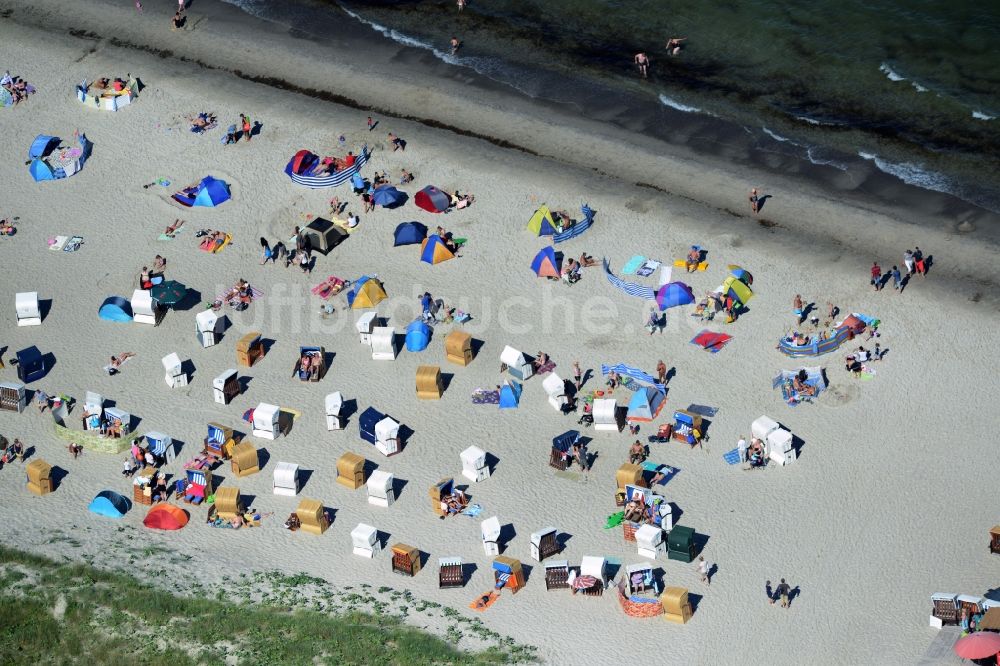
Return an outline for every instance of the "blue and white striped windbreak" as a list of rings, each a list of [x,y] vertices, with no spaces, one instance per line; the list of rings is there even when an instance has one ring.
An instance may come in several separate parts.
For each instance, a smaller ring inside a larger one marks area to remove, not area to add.
[[[606,376],[609,372],[613,371],[620,375],[629,377],[633,379],[647,383],[664,393],[667,387],[663,384],[657,383],[656,378],[642,371],[637,368],[621,364],[610,366],[602,363],[601,368],[602,375]]]
[[[557,244],[563,242],[580,235],[584,232],[593,224],[594,212],[587,204],[584,204],[581,209],[584,219],[569,227],[564,231],[553,234],[553,243]]]
[[[316,189],[334,187],[346,182],[366,164],[370,156],[370,152],[366,144],[351,167],[329,174],[318,177],[294,173],[293,167],[294,156],[286,167],[285,173],[297,184]]]
[[[625,281],[613,273],[610,268],[608,260],[604,257],[603,265],[608,281],[614,286],[628,295],[650,300],[655,300],[655,292],[653,288],[648,286]]]
[[[152,454],[159,456],[162,456],[165,452],[167,447],[168,437],[162,433],[156,432],[151,432],[146,434],[145,438]]]

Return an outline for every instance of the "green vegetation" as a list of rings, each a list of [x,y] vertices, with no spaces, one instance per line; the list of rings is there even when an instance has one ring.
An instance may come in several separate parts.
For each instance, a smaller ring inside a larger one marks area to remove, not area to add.
[[[452,624],[443,639],[404,624],[401,616],[352,609],[353,603],[334,612],[323,612],[335,606],[332,596],[307,593],[326,582],[309,576],[256,573],[200,593],[195,583],[184,597],[140,582],[125,574],[100,570],[83,563],[59,563],[0,545],[0,664],[141,664],[145,666],[182,666],[188,664],[386,664],[415,665],[516,663],[534,660],[533,648],[521,646],[484,628],[478,620],[465,619],[464,628],[489,641],[486,649],[479,652],[462,652],[445,640],[458,641],[463,633]],[[350,598],[378,608],[366,592]],[[393,592],[409,600],[410,592]]]

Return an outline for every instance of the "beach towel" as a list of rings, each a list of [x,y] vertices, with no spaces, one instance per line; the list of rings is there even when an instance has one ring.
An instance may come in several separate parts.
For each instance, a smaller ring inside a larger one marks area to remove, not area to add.
[[[650,472],[653,474],[662,473],[663,477],[658,481],[657,485],[666,485],[676,474],[679,470],[668,465],[646,461],[642,464],[644,472]]]
[[[741,463],[740,459],[738,449],[735,448],[723,454],[723,458],[726,463],[730,465],[735,465]]]
[[[621,273],[625,275],[630,275],[635,273],[643,264],[646,260],[646,258],[640,255],[635,255],[623,266]]]
[[[500,401],[500,392],[496,390],[484,389],[476,389],[472,394],[472,404],[483,404],[498,405]]]
[[[477,504],[471,504],[461,511],[461,514],[473,518],[478,517],[482,513],[482,509],[481,505]]]
[[[687,264],[685,259],[678,259],[680,260],[675,260],[673,265],[676,267],[686,268]],[[707,270],[709,263],[704,261],[698,264],[697,271],[701,272]]]
[[[347,221],[334,217],[330,220],[341,229],[349,234],[353,233],[360,225],[353,227],[349,226]]]
[[[491,592],[486,594],[481,595],[468,605],[470,609],[482,612],[492,606],[501,596],[495,592]]]
[[[173,235],[169,235],[165,233],[160,233],[157,239],[159,241],[169,241],[174,240],[177,234],[181,233],[184,229],[186,225],[181,225],[175,229]]]
[[[556,366],[555,362],[549,360],[535,371],[535,374],[538,375],[544,374],[552,371]]]
[[[334,276],[329,276],[328,278],[311,289],[311,292],[325,301],[339,293],[348,285],[344,280]]]
[[[48,239],[49,250],[54,251],[61,251],[64,247],[68,239],[68,236],[57,236]]]
[[[207,237],[202,241],[200,242],[199,247],[202,251],[213,253],[219,253],[230,243],[232,236],[226,233],[221,244],[215,243],[211,237]]]
[[[620,526],[624,519],[624,511],[620,511],[610,515],[607,519],[604,529],[611,529]]]
[[[255,301],[263,297],[265,293],[256,287],[251,285],[251,301]],[[223,301],[226,295],[229,293],[230,289],[226,289],[218,295],[215,300],[218,301]]]
[[[650,259],[643,263],[643,264],[636,272],[636,276],[647,277],[650,275],[661,266],[661,262]]]

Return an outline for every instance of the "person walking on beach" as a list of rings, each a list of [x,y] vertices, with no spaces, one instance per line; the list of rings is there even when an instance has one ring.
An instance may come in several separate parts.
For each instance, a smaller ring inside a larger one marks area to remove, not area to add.
[[[739,459],[741,463],[746,462],[747,458],[747,443],[744,436],[741,434],[740,438],[737,444],[737,448]],[[770,581],[768,581],[768,586],[770,585]]]
[[[904,253],[903,257],[904,265],[906,269],[908,276],[913,274],[914,270],[914,255],[912,251],[908,249]]]
[[[262,249],[262,254],[261,265],[266,264],[268,260],[272,260],[274,257],[272,250],[268,242],[265,237],[260,237],[260,242]]]
[[[803,301],[800,294],[796,294],[793,300],[793,314],[795,314],[798,319],[799,323],[803,322],[805,317]]]
[[[871,275],[871,284],[876,292],[881,290],[882,284],[882,270],[877,262],[873,262],[870,273]]]
[[[779,585],[777,586],[776,591],[781,600],[781,606],[784,608],[788,608],[790,604],[789,597],[791,590],[790,586],[786,582],[784,578],[782,578]]]
[[[638,68],[640,73],[644,79],[647,78],[648,73],[648,69],[650,62],[648,56],[643,52],[639,52],[634,57],[634,62]]]
[[[893,283],[894,289],[898,291],[900,289],[902,277],[898,267],[894,265],[890,273]]]
[[[464,9],[467,3],[466,0],[457,0],[457,5],[459,13],[460,12]]]
[[[140,0],[135,0],[135,5],[137,12],[141,14],[143,10],[142,4],[141,4]]]
[[[698,569],[701,579],[706,585],[710,585],[710,578],[711,564],[701,555],[699,559]]]
[[[250,142],[252,135],[252,127],[248,117],[241,113],[240,115],[240,119],[243,136],[247,142]]]
[[[666,384],[667,367],[662,359],[658,361],[656,368],[657,376],[657,383],[662,384]]]
[[[755,214],[759,212],[759,205],[760,199],[757,188],[752,188],[750,192],[749,199],[750,206],[753,213]]]
[[[457,52],[462,45],[460,41],[457,37],[452,37],[450,41],[450,55],[455,56]]]
[[[913,252],[914,263],[915,271],[922,276],[925,276],[925,267],[923,254],[919,247],[920,246],[916,246]]]
[[[388,135],[388,139],[393,146],[393,151],[394,153],[397,149],[401,149],[405,151],[405,145],[402,140],[393,133],[389,131]]]
[[[767,579],[766,583],[765,588],[766,595],[770,604],[772,605],[775,603],[775,599],[772,587],[771,581]]]
[[[572,365],[573,376],[576,389],[580,391],[582,387],[582,371],[580,366],[579,361],[574,361]]]

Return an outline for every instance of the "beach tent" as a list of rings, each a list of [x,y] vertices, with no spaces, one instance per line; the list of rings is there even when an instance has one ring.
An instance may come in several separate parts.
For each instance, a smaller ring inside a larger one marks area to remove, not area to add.
[[[46,135],[40,135],[35,138],[29,149],[29,172],[36,182],[42,181],[62,179],[73,175],[81,169],[90,155],[92,145],[82,133],[77,136],[80,148],[68,148],[60,152],[55,162],[50,161],[53,157],[52,152],[62,143],[58,137]]]
[[[552,214],[548,206],[544,204],[538,208],[528,222],[527,229],[537,236],[548,235],[553,235],[557,233],[556,224]]]
[[[355,157],[354,165],[331,173],[313,177],[310,173],[320,160],[319,156],[307,150],[299,150],[290,160],[285,168],[285,172],[294,183],[315,189],[333,187],[352,179],[368,161],[370,153],[366,144]]]
[[[125,497],[111,490],[104,490],[97,494],[88,507],[89,511],[102,516],[112,518],[118,519],[123,517],[130,507],[130,502]]]
[[[499,401],[499,409],[513,409],[518,407],[519,402],[522,390],[522,386],[516,382],[507,382],[501,387]]]
[[[348,304],[354,309],[360,309],[373,308],[387,296],[380,282],[375,278],[368,276],[361,276],[354,284],[347,294]]]
[[[409,196],[390,185],[382,185],[372,191],[372,202],[376,205],[391,209],[403,205]]]
[[[450,198],[447,194],[435,187],[429,185],[418,192],[415,196],[414,203],[422,209],[432,213],[441,213],[447,210],[450,205]]]
[[[431,335],[431,328],[420,320],[416,320],[407,326],[405,336],[405,343],[407,351],[414,352],[423,351],[428,346]]]
[[[189,519],[188,514],[183,510],[173,505],[166,503],[160,503],[151,508],[142,522],[147,528],[163,530],[177,530],[183,528],[187,523]]]
[[[99,318],[106,321],[125,323],[133,321],[133,315],[130,302],[124,298],[119,296],[111,296],[106,299],[99,308]]]
[[[649,422],[655,420],[665,403],[665,394],[656,388],[650,387],[643,387],[635,392],[629,404],[626,420],[630,422]]]
[[[569,240],[584,233],[593,224],[593,220],[595,213],[587,204],[583,204],[581,208],[583,219],[578,221],[560,232],[553,233],[553,242],[556,244]]]
[[[735,277],[729,277],[723,283],[722,293],[727,296],[731,296],[736,300],[745,305],[753,296],[753,292],[749,286]]]
[[[551,245],[541,249],[536,255],[530,267],[538,277],[549,277],[560,278],[560,268],[558,258],[554,249]]]
[[[702,329],[690,342],[712,353],[716,353],[722,349],[732,338],[731,336],[721,333],[711,331],[707,329]]]
[[[397,226],[394,232],[394,246],[399,246],[417,244],[422,242],[427,236],[428,227],[418,222],[413,221],[401,223]]]
[[[743,282],[747,285],[752,285],[753,281],[753,276],[747,271],[737,265],[729,265],[728,268],[732,276]]]
[[[445,244],[444,240],[439,235],[435,234],[424,239],[421,244],[421,249],[420,260],[427,263],[434,265],[455,257]]]
[[[206,207],[215,207],[229,200],[231,196],[228,184],[211,176],[205,176],[193,192],[184,191],[173,194],[173,198],[179,203],[187,207],[199,206]]]
[[[691,288],[687,285],[681,282],[671,282],[660,287],[656,294],[656,301],[662,311],[672,307],[693,303],[695,299]]]

